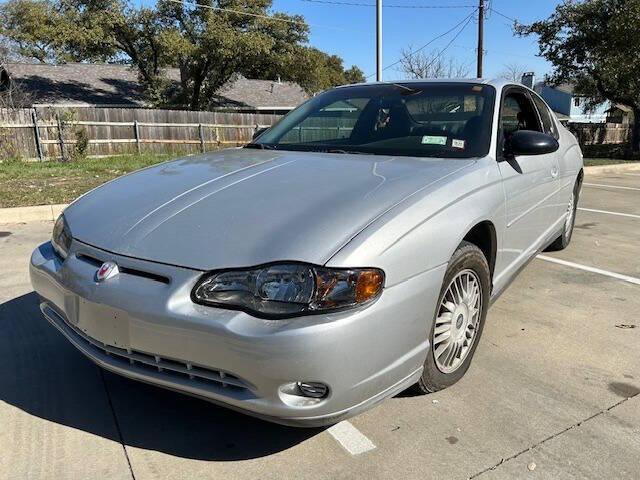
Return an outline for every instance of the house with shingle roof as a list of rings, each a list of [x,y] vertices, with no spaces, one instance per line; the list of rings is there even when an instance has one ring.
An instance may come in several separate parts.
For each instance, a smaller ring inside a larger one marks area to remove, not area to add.
[[[583,95],[577,94],[573,85],[569,84],[551,85],[544,82],[540,82],[535,85],[534,89],[547,103],[553,110],[564,117],[567,122],[588,123],[605,123],[607,120],[607,113],[611,106],[610,102],[605,102],[591,109],[584,109],[589,99]]]
[[[31,106],[102,107],[119,107],[144,108],[149,106],[146,102],[135,67],[123,64],[98,64],[76,63],[58,64],[8,63],[0,66],[0,91],[7,90],[12,82],[19,87],[29,100]],[[236,76],[220,89],[211,101],[211,110],[230,110],[242,112],[285,113],[309,98],[306,92],[297,84],[293,82],[248,79],[240,75]],[[163,74],[172,81],[178,82],[180,78],[179,69],[169,68]]]

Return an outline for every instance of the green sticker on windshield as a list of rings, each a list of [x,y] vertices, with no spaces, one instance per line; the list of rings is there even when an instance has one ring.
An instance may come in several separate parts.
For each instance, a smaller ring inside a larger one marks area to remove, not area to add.
[[[423,136],[422,139],[421,143],[423,144],[438,145],[446,145],[447,141],[447,137],[445,136]]]

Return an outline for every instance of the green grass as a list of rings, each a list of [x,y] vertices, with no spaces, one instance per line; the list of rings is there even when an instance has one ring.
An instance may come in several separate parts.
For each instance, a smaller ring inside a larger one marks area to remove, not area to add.
[[[584,165],[587,166],[611,165],[613,164],[634,163],[634,162],[638,164],[639,160],[626,160],[622,159],[602,158],[584,158]]]
[[[107,181],[130,172],[177,157],[178,155],[146,154],[142,155],[131,155],[73,161],[64,163],[58,161],[36,162],[7,161],[0,163],[0,208],[37,205],[68,203],[87,191]],[[619,163],[625,163],[626,160],[602,158],[584,158],[585,166],[604,165]]]
[[[107,181],[135,170],[175,158],[178,155],[143,154],[80,160],[63,163],[58,161],[34,162],[8,161],[0,163],[0,208],[37,205],[68,203],[87,191]]]

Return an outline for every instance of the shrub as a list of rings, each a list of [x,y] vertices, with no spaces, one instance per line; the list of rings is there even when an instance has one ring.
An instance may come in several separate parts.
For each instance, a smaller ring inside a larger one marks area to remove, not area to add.
[[[71,153],[72,160],[80,160],[86,158],[89,145],[89,138],[87,132],[85,128],[76,128],[74,132],[75,142],[72,154]]]

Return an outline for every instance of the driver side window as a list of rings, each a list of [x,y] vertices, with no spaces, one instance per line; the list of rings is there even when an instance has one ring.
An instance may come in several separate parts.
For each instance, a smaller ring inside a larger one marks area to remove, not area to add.
[[[542,131],[538,119],[536,111],[529,97],[525,93],[517,92],[510,92],[504,98],[500,115],[500,130],[504,139],[508,139],[513,133],[519,130],[525,130]]]

